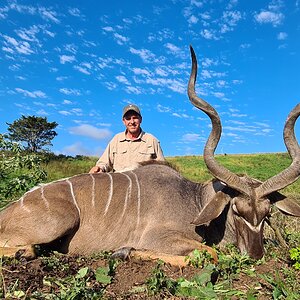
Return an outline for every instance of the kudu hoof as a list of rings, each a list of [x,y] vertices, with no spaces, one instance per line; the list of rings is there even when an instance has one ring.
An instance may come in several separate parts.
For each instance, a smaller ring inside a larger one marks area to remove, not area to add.
[[[127,260],[129,257],[131,251],[135,249],[131,247],[124,247],[122,248],[121,248],[115,251],[111,256],[112,259],[116,259]]]

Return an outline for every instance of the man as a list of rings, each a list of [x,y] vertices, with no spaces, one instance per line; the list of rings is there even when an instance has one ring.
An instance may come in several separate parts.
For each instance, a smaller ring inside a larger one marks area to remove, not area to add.
[[[141,127],[142,119],[140,110],[135,104],[131,104],[124,107],[123,112],[123,122],[126,128],[125,132],[117,133],[110,142],[102,155],[99,159],[94,167],[90,171],[90,173],[113,172],[119,172],[129,170],[135,168],[139,162],[154,160],[164,161],[165,160],[158,140],[152,135],[143,131]]]

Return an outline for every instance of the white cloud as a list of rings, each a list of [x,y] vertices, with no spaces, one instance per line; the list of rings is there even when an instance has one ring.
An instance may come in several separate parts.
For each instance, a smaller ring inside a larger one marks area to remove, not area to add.
[[[227,74],[218,72],[207,70],[202,70],[201,74],[201,78],[202,77],[205,79],[214,78],[214,77],[218,78],[226,76],[226,75]]]
[[[80,91],[76,89],[62,88],[58,90],[60,91],[60,92],[67,95],[73,95],[80,96],[81,94],[81,92]]]
[[[67,116],[71,115],[71,112],[69,111],[61,110],[57,112],[62,115]]]
[[[173,54],[179,57],[185,57],[185,54],[183,50],[175,45],[171,43],[166,43],[164,46]]]
[[[83,109],[77,108],[71,108],[73,109],[65,110],[61,110],[57,112],[62,115],[68,116],[72,115],[81,116],[83,115],[82,110]],[[66,100],[65,99],[64,104],[73,104],[70,101]],[[70,102],[71,103],[66,103],[66,102]]]
[[[30,15],[36,14],[37,11],[35,7],[27,5],[21,5],[15,2],[13,2],[9,5],[9,9],[14,10],[20,13],[25,13],[32,14]]]
[[[63,100],[63,104],[68,104],[66,105],[72,104],[72,101],[68,100],[64,99],[66,100]]]
[[[60,55],[60,62],[61,64],[70,63],[74,62],[76,59],[74,55]]]
[[[234,27],[235,27],[242,17],[241,13],[238,11],[224,11],[223,14],[221,24],[221,33],[225,33],[229,31],[232,31]]]
[[[150,50],[144,49],[137,49],[130,47],[129,51],[133,54],[135,54],[139,56],[143,61],[143,62],[148,63],[154,62],[155,63],[164,63],[165,61],[165,59],[161,57],[160,58],[156,58],[156,57]]]
[[[66,76],[59,76],[55,78],[57,79],[55,80],[59,81],[63,81],[69,78]]]
[[[146,49],[140,49],[140,50],[132,48],[132,47],[129,48],[130,52],[139,56],[140,56],[140,57],[144,62],[148,63],[155,59],[155,55],[150,51]]]
[[[111,26],[107,26],[102,28],[105,32],[113,32],[114,30]]]
[[[195,16],[193,15],[189,17],[188,22],[190,24],[197,24],[198,22],[198,18]]]
[[[208,67],[212,65],[217,65],[217,61],[214,60],[209,58],[204,58],[201,63],[202,63],[202,66],[207,68]]]
[[[273,25],[275,27],[279,25],[283,22],[284,18],[284,16],[283,14],[279,12],[265,11],[261,11],[261,12],[255,15],[254,17],[257,22],[261,24],[264,24],[269,23]]]
[[[170,112],[172,110],[168,107],[163,106],[159,104],[158,103],[157,108],[158,112],[165,112],[163,113],[167,112]]]
[[[77,8],[69,8],[68,13],[69,11],[69,14],[73,15],[71,16],[80,17],[81,15],[80,10]]]
[[[216,40],[220,39],[216,36],[216,32],[214,30],[204,29],[203,31],[202,29],[200,33],[203,38],[210,40]]]
[[[182,136],[182,140],[186,142],[192,142],[196,141],[200,139],[200,135],[199,134],[191,133],[187,133],[189,134],[185,134]]]
[[[116,79],[121,83],[123,83],[127,85],[130,85],[130,83],[125,76],[121,75],[117,76],[116,75]]]
[[[4,51],[12,53],[12,48],[13,46],[14,50],[21,54],[29,55],[35,52],[31,49],[31,48],[30,44],[26,41],[18,41],[14,38],[6,35],[3,35],[4,39],[5,39],[4,44],[7,48],[2,48]]]
[[[36,38],[36,34],[39,33],[40,29],[39,30],[38,26],[35,25],[25,29],[24,28],[16,30],[17,35],[22,39],[28,41],[33,41],[38,42],[38,39]]]
[[[238,121],[234,120],[229,120],[228,122],[233,124],[240,125],[245,125],[245,122]]]
[[[160,30],[155,33],[149,33],[148,37],[148,41],[150,42],[159,41],[161,42],[166,39],[171,40],[174,38],[174,32],[172,31],[168,28],[163,28],[165,29]]]
[[[97,64],[100,69],[108,68],[112,68],[111,64],[113,60],[113,59],[109,57],[107,58],[100,58],[102,57],[98,58],[99,62]]]
[[[134,68],[132,69],[134,73],[134,74],[138,75],[142,75],[149,76],[151,75],[149,71],[145,69],[138,68]]]
[[[92,74],[87,70],[88,69],[82,66],[74,66],[74,70],[75,69],[84,74],[88,75]]]
[[[68,44],[64,46],[64,48],[65,50],[74,54],[78,53],[77,52],[78,47],[74,44]]]
[[[186,93],[186,84],[185,82],[181,82],[175,79],[157,78],[147,78],[146,81],[146,83],[151,84],[157,86],[163,86],[170,89],[175,92],[177,92],[182,94]]]
[[[121,35],[117,33],[114,33],[114,37],[118,44],[121,45],[122,45],[128,42],[129,40],[129,38]]]
[[[245,132],[256,132],[256,129],[249,127],[244,126],[240,127],[236,126],[235,127],[229,126],[224,126],[224,128],[223,126],[224,130],[236,131]]]
[[[35,113],[38,115],[50,115],[43,109],[39,110]]]
[[[199,8],[203,6],[203,1],[201,1],[191,0],[191,5],[195,5],[198,9]]]
[[[164,77],[168,76],[168,74],[162,67],[158,67],[158,69],[157,67],[155,71],[156,73],[157,74],[160,76],[163,76]]]
[[[232,114],[233,117],[238,117],[239,118],[243,117],[247,117],[247,114],[237,113]]]
[[[280,32],[279,34],[278,32],[277,39],[280,40],[286,40],[288,35],[286,32]]]
[[[38,10],[40,14],[43,19],[53,21],[53,22],[58,24],[59,23],[60,23],[59,19],[57,17],[57,13],[55,11],[48,9],[44,7],[40,7]]]
[[[172,113],[172,117],[173,116],[180,118],[184,118],[186,119],[190,118],[187,114],[181,113],[182,114],[178,113]]]
[[[82,116],[83,115],[82,110],[83,109],[78,108],[74,108],[70,110],[71,113],[77,116]]]
[[[88,124],[84,124],[77,126],[69,129],[69,133],[72,134],[77,135],[84,136],[95,139],[99,140],[104,139],[110,138],[112,134],[110,130],[106,129],[101,129]]]
[[[44,32],[45,34],[53,38],[56,36],[56,33],[50,31],[45,29]]]
[[[254,123],[260,126],[265,128],[269,128],[271,126],[269,124],[260,122],[256,122]]]
[[[245,44],[241,44],[240,47],[242,49],[247,49],[251,47],[251,44],[247,43],[243,43]]]
[[[203,13],[200,14],[200,15],[202,19],[206,21],[211,19],[211,17],[209,13],[207,12]]]
[[[39,90],[31,92],[30,91],[19,88],[15,88],[15,89],[17,92],[22,94],[27,97],[34,98],[47,98],[46,94],[43,92]]]
[[[103,149],[96,149],[96,150],[85,147],[82,142],[76,142],[76,143],[69,145],[63,148],[64,149],[60,152],[63,154],[68,155],[72,155],[72,156],[76,155],[80,155],[91,156],[98,155],[103,152]]]
[[[117,88],[117,84],[113,82],[104,82],[104,86],[105,85],[107,89],[112,90],[116,89]]]
[[[213,92],[212,94],[216,97],[220,99],[223,99],[225,95],[223,94],[225,93],[219,92]]]
[[[27,79],[23,76],[15,76],[17,79],[25,81],[23,80],[25,80]]]
[[[138,95],[142,93],[142,89],[139,87],[127,86],[125,90],[127,90],[125,91],[131,94],[135,94]]]
[[[57,12],[48,8],[42,7],[43,6],[36,7],[28,5],[24,5],[20,4],[15,1],[10,1],[11,3],[6,7],[5,12],[8,12],[9,10],[13,10],[18,12],[19,13],[27,14],[32,15],[38,15],[44,19],[48,21],[49,20],[55,23],[60,23]],[[1,10],[0,12],[0,18],[1,16]]]

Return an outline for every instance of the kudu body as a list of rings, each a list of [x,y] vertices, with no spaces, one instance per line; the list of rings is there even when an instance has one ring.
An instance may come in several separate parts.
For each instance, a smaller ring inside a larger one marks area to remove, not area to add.
[[[246,252],[255,259],[263,256],[263,225],[273,203],[281,210],[291,215],[300,216],[300,206],[277,191],[298,180],[300,172],[300,150],[294,134],[294,125],[300,113],[299,103],[291,112],[284,127],[284,140],[293,162],[286,170],[262,183],[246,176],[238,176],[217,163],[214,157],[214,152],[221,135],[221,124],[217,112],[207,103],[195,94],[195,84],[197,73],[197,61],[192,47],[192,70],[188,87],[188,94],[193,105],[203,111],[211,118],[212,130],[204,150],[204,161],[215,179],[204,184],[194,183],[184,178],[175,170],[164,164],[145,164],[136,169],[121,173],[83,174],[37,187],[27,193],[19,200],[11,204],[0,213],[0,245],[3,254],[13,254],[19,249],[30,250],[32,245],[43,244],[51,246],[64,253],[90,254],[101,250],[138,249],[142,253],[151,253],[151,257],[160,257],[172,263],[181,264],[185,255],[196,249],[206,249],[215,257],[214,251],[209,247],[202,244],[203,240],[208,245],[229,242],[236,244],[242,252]]]

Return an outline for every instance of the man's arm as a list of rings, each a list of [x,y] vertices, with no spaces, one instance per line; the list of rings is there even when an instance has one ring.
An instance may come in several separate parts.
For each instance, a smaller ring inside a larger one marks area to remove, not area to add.
[[[155,151],[156,157],[155,159],[161,161],[165,161],[165,160],[162,149],[161,148],[160,143],[155,137],[153,145]]]
[[[111,152],[111,148],[110,143],[109,143],[104,152],[101,156],[96,163],[96,165],[90,169],[89,173],[95,173],[108,172],[113,169],[113,156]]]

